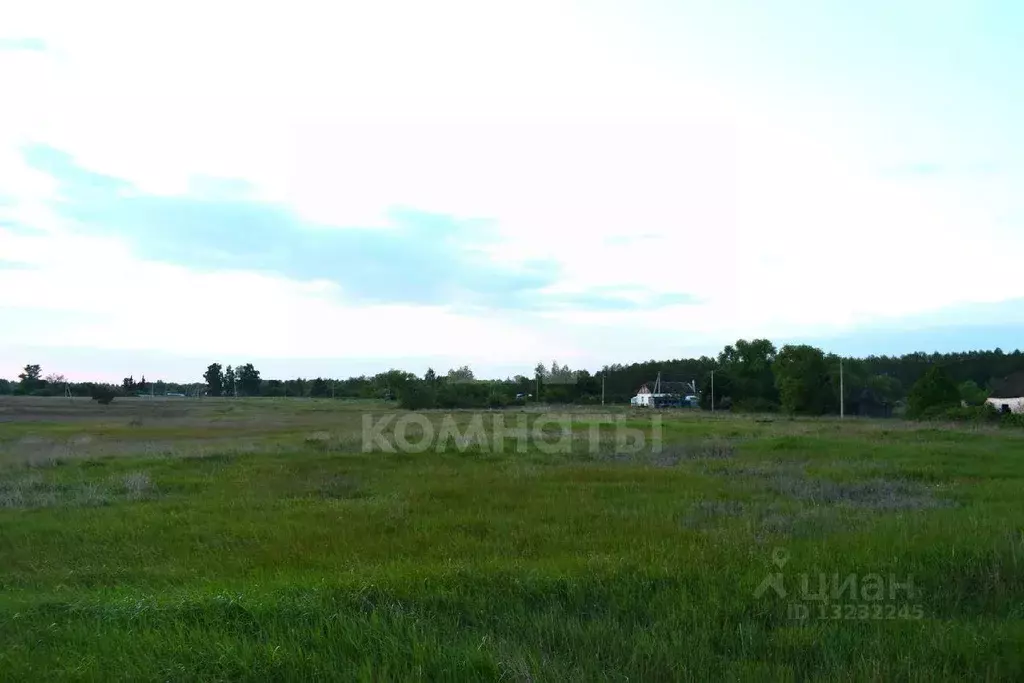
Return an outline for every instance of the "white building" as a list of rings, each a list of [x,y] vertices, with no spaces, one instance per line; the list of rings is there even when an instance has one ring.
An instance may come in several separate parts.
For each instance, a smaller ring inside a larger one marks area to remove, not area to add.
[[[997,410],[1002,410],[1002,406],[1004,405],[1008,406],[1009,410],[1014,413],[1024,413],[1024,397],[1011,397],[999,398],[991,397],[987,399],[987,403],[991,405]]]
[[[669,382],[661,381],[660,376],[656,382],[644,384],[640,388],[635,396],[631,398],[631,406],[650,407],[654,405],[657,399],[661,398],[674,399],[681,399],[696,402],[696,393],[694,383],[688,382]]]
[[[1024,371],[1010,375],[996,384],[987,402],[997,410],[1002,411],[1005,405],[1012,413],[1024,413]]]

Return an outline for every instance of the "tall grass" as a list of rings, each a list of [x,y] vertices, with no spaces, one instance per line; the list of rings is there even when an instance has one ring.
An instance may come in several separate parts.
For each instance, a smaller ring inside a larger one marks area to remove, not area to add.
[[[576,438],[568,453],[449,447],[415,454],[361,452],[359,412],[380,407],[280,401],[192,406],[188,416],[147,414],[141,425],[129,426],[130,415],[109,412],[67,423],[0,423],[0,680],[506,680],[510,681],[675,680],[1022,680],[1024,671],[1024,442],[1016,435],[858,420],[773,420],[666,413],[662,450],[623,454],[608,440],[594,452]],[[61,459],[28,462],[42,442],[68,448]],[[854,590],[878,576],[886,580],[884,600]],[[787,594],[757,591],[773,574],[781,574]],[[819,590],[819,577],[848,582],[842,594]],[[231,426],[216,425],[226,405],[233,408]],[[158,435],[162,449],[146,449]]]

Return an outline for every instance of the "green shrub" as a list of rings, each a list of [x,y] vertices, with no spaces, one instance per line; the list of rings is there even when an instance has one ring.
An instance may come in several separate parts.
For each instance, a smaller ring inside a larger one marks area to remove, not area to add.
[[[463,382],[443,383],[436,388],[423,382],[409,384],[402,389],[398,397],[400,408],[410,410],[422,410],[434,408],[447,409],[471,409],[504,408],[514,401],[512,396],[503,393],[490,382]]]
[[[98,384],[93,386],[91,394],[92,399],[103,405],[107,405],[111,403],[116,396],[116,392],[110,387],[106,385],[100,385]]]
[[[437,407],[437,398],[436,393],[432,387],[424,384],[414,383],[410,383],[399,392],[399,407],[408,410],[423,410]]]
[[[1020,413],[1009,413],[1007,414],[1000,414],[999,425],[1005,427],[1024,428],[1024,414]]]
[[[961,399],[969,406],[983,406],[988,396],[988,392],[982,389],[971,379],[960,384],[958,389]]]
[[[908,397],[907,416],[918,419],[928,419],[928,415],[934,415],[938,411],[955,408],[960,405],[960,394],[958,389],[941,366],[933,365],[925,373],[913,386]]]
[[[997,425],[1001,427],[1024,428],[1024,414],[1016,413],[1003,413],[992,405],[987,403],[979,406],[961,406],[949,408],[936,407],[923,411],[918,419],[940,421],[948,421],[964,423],[987,424]]]
[[[965,406],[948,407],[934,406],[925,410],[919,415],[917,419],[962,422],[995,423],[1000,422],[1001,414],[990,405],[986,404],[979,406]]]
[[[735,412],[754,413],[775,413],[780,410],[780,406],[777,402],[767,399],[759,397],[755,397],[737,400],[732,407]]]

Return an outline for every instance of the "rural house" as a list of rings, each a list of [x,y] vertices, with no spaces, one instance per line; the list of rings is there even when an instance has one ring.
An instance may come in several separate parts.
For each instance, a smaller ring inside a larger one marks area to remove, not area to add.
[[[1002,412],[1024,413],[1024,372],[1019,372],[1010,375],[994,384],[993,389],[986,402]]]
[[[661,381],[660,376],[656,381],[646,383],[639,388],[636,395],[631,400],[631,405],[650,407],[663,403],[670,403],[680,402],[684,400],[695,401],[695,383],[687,382]]]

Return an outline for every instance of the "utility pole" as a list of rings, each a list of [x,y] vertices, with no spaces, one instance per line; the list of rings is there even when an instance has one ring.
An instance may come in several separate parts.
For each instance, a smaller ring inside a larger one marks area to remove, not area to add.
[[[605,404],[605,377],[603,373],[602,374],[602,380],[601,401],[601,405],[604,406]]]
[[[715,411],[714,390],[714,370],[711,370],[711,409],[713,413]]]
[[[844,397],[844,388],[843,365],[843,360],[840,356],[840,415],[841,419],[844,419]]]

